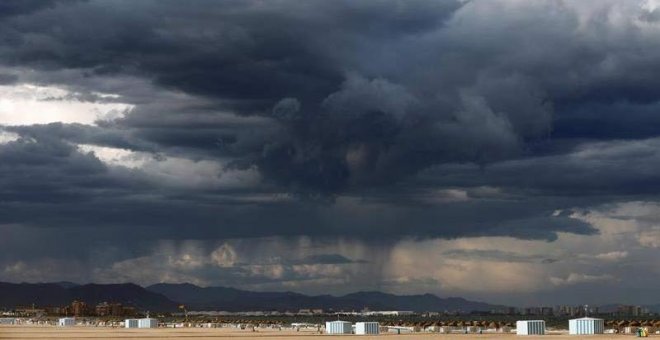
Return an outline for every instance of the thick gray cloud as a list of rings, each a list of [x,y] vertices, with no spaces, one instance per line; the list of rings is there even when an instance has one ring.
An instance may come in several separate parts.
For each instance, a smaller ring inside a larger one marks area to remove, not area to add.
[[[23,15],[29,14],[36,11],[46,8],[50,8],[54,7],[59,2],[64,3],[68,2],[71,3],[78,0],[69,1],[71,0],[8,0],[0,4],[0,16],[3,17]]]
[[[177,1],[117,1],[8,1],[0,6],[0,227],[10,231],[9,251],[0,256],[6,278],[18,278],[43,257],[78,261],[83,280],[108,279],[137,262],[159,260],[172,277],[140,277],[141,282],[166,279],[260,285],[282,289],[298,280],[330,287],[345,284],[356,271],[369,269],[386,286],[413,280],[423,286],[437,279],[385,275],[389,264],[400,262],[400,240],[514,238],[524,242],[561,242],[566,234],[597,238],[602,231],[579,212],[628,201],[657,202],[660,82],[651,72],[660,67],[658,10],[652,1],[540,2],[496,1],[304,1],[199,1],[184,5]],[[295,245],[273,248],[283,256],[265,264],[263,259],[234,260],[229,247],[215,253],[216,242],[279,238]],[[524,254],[461,248],[445,253],[461,262],[490,256],[506,263],[549,265],[564,263],[555,254]],[[189,273],[168,258],[190,253],[179,249],[189,239],[206,251],[193,255],[200,267]],[[558,288],[610,276],[556,271],[552,277]],[[293,241],[300,237],[331,242],[322,252],[309,252]],[[353,240],[381,257],[346,252],[338,240]],[[654,231],[645,231],[644,244],[654,244]],[[114,269],[98,271],[93,263],[112,264]],[[174,250],[160,248],[164,241],[175,243]],[[26,252],[28,242],[41,245]]]

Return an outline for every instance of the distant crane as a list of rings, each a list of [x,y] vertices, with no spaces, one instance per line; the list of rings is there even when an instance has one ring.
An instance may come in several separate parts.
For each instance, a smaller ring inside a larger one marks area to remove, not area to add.
[[[182,310],[183,310],[184,314],[184,323],[188,323],[188,312],[185,305],[181,304],[178,308]]]

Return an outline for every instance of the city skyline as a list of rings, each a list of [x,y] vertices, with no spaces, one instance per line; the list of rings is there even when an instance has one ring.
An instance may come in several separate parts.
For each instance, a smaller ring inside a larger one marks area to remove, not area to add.
[[[427,293],[516,306],[624,303],[634,305],[660,304],[660,176],[660,76],[660,3],[655,0],[562,1],[558,0],[332,1],[109,1],[0,1],[0,282],[135,283],[144,286],[162,282],[231,287],[260,291],[292,291],[315,295],[377,290],[397,294]]]

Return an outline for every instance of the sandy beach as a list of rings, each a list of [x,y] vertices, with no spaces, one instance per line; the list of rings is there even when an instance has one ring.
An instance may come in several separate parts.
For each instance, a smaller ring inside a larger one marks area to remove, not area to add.
[[[0,339],[172,339],[176,338],[191,339],[222,339],[239,338],[243,340],[264,338],[269,340],[286,339],[317,339],[321,337],[342,337],[346,338],[355,337],[365,340],[378,339],[384,337],[390,338],[401,337],[407,339],[432,339],[436,338],[449,339],[496,339],[519,338],[516,334],[443,334],[435,333],[389,334],[383,334],[376,336],[348,335],[321,335],[312,331],[270,330],[260,330],[256,332],[230,328],[184,328],[174,329],[170,328],[148,329],[129,329],[94,327],[75,327],[65,328],[50,326],[35,327],[27,326],[0,326]],[[571,336],[565,333],[557,332],[552,332],[544,336],[525,336],[520,338],[529,339],[575,339],[586,338],[595,340],[633,337],[633,335],[616,335],[610,334],[590,336]],[[658,335],[653,335],[654,338],[660,338]]]

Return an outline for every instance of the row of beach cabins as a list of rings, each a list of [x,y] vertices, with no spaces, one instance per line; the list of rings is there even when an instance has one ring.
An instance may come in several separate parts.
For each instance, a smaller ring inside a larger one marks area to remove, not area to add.
[[[495,332],[508,333],[513,331],[509,324],[501,324],[494,322],[471,322],[467,323],[463,322],[429,325],[422,327],[424,325],[408,326],[399,326],[381,325],[376,322],[359,322],[354,325],[346,321],[332,321],[326,323],[326,333],[331,334],[378,334],[382,331],[401,333],[409,333],[422,330],[447,334],[456,333],[491,333]],[[569,320],[569,335],[590,335],[607,333],[605,320],[597,318],[586,317]],[[619,332],[644,336],[657,332],[655,327],[660,326],[660,322],[653,323],[649,322],[642,323],[634,321],[625,326],[626,322],[608,323],[607,332],[612,333]],[[546,335],[546,325],[544,320],[521,320],[516,322],[515,329],[516,335]]]
[[[154,318],[146,318],[137,319],[127,319],[115,326],[126,328],[190,327],[235,327],[243,329],[272,328],[281,329],[289,327],[294,330],[311,329],[328,334],[363,334],[432,332],[448,334],[469,333],[509,333],[514,332],[519,335],[546,335],[546,325],[544,320],[520,320],[515,323],[479,321],[443,321],[410,323],[386,322],[359,322],[353,323],[346,321],[330,321],[325,323],[325,328],[318,324],[296,323],[289,325],[284,325],[275,321],[261,321],[249,320],[220,323],[211,323],[165,324]],[[587,317],[569,320],[569,335],[587,335],[592,334],[615,333],[637,334],[643,336],[655,333],[660,333],[660,321],[625,321],[605,320],[596,318]],[[58,320],[57,325],[63,327],[69,327],[82,324],[72,317],[65,317]],[[0,324],[16,324],[20,319],[0,318]]]
[[[139,319],[126,319],[124,322],[124,328],[158,328],[159,324],[158,319],[152,318],[141,318]],[[59,318],[58,322],[58,326],[63,327],[70,327],[76,325],[76,319],[73,317],[66,317],[64,318]]]
[[[350,322],[337,320],[325,323],[325,334],[355,334],[359,335],[370,334],[378,334],[382,332],[395,333],[408,333],[424,331],[428,331],[448,334],[455,333],[472,333],[495,332],[508,333],[514,330],[517,335],[544,335],[546,331],[545,320],[521,320],[516,322],[515,329],[509,324],[502,324],[495,322],[458,322],[438,323],[427,325],[406,325],[380,324],[376,322],[358,322],[354,324]],[[569,334],[576,335],[602,334],[606,332],[606,323],[603,319],[586,317],[582,318],[569,320]],[[619,332],[631,334],[645,334],[654,333],[660,326],[660,322],[618,321],[619,322],[609,321],[607,325],[611,332]],[[158,320],[151,318],[125,319],[124,328],[158,328]],[[61,326],[69,326],[75,324],[75,318],[61,318],[59,324]],[[293,328],[298,330],[302,327],[309,327],[314,325],[304,324],[292,324]],[[242,323],[242,328],[247,328]],[[254,329],[255,325],[250,325]]]
[[[422,330],[419,328],[403,326],[382,326],[377,322],[358,322],[354,325],[347,321],[331,321],[325,323],[325,331],[329,334],[379,334],[381,331],[402,333],[400,332],[409,333]],[[430,326],[424,329],[434,332],[448,334],[457,333],[491,333],[496,332],[507,333],[512,332],[508,325],[502,326],[496,323],[491,323],[486,326],[482,324],[478,325],[447,326]],[[575,335],[602,334],[605,332],[605,324],[603,319],[587,318],[575,319],[569,321],[569,334]],[[546,333],[545,328],[545,321],[541,320],[522,320],[516,322],[516,326],[515,330],[517,335],[543,335]]]

